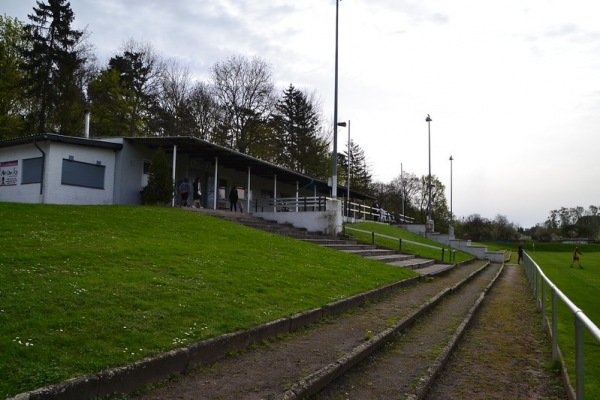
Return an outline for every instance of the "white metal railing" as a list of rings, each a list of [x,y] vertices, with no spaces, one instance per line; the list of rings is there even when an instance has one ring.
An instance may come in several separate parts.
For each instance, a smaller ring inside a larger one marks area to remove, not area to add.
[[[389,212],[382,208],[378,208],[358,203],[346,201],[345,198],[342,202],[343,206],[342,213],[345,217],[349,218],[365,220],[370,220],[391,223],[413,223],[415,219],[401,214],[394,214]]]
[[[594,338],[600,345],[600,329],[564,294],[558,288],[554,283],[547,278],[540,268],[530,256],[525,251],[524,256],[524,267],[538,307],[542,312],[542,325],[550,329],[552,348],[552,355],[554,362],[560,358],[560,350],[558,344],[558,337],[557,328],[558,324],[557,301],[560,298],[566,306],[570,309],[574,316],[575,334],[575,364],[576,386],[574,391],[575,399],[582,400],[585,398],[585,392],[584,385],[585,379],[584,356],[584,329],[587,329]],[[551,292],[551,311],[552,319],[549,325],[545,311],[547,286]],[[573,391],[572,387],[568,388]]]
[[[448,262],[454,262],[456,258],[456,250],[452,249],[448,249],[441,247],[431,245],[408,240],[396,237],[389,236],[374,232],[350,227],[343,225],[343,235],[347,229],[348,230],[369,234],[371,235],[371,243],[375,245],[375,237],[379,237],[396,241],[398,241],[398,251],[402,251],[402,243],[409,243],[413,245],[429,248],[441,251],[441,261],[444,262],[445,253],[448,252],[449,256]]]
[[[324,196],[306,196],[302,197],[268,198],[256,199],[251,202],[251,209],[255,212],[306,212],[325,211],[328,198]]]

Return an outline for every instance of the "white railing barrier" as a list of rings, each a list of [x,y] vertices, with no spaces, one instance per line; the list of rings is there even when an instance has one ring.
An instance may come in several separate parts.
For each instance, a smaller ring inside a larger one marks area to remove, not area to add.
[[[382,208],[377,208],[359,203],[349,202],[346,199],[342,200],[343,206],[343,210],[342,212],[345,217],[349,218],[365,220],[369,220],[392,223],[414,223],[414,218],[399,214],[394,214],[389,212]]]
[[[552,355],[554,362],[560,358],[560,350],[558,344],[558,337],[557,328],[558,322],[557,303],[557,299],[561,299],[566,306],[570,309],[574,316],[575,334],[575,364],[576,386],[573,394],[573,388],[568,380],[563,359],[563,373],[569,385],[569,389],[577,400],[581,400],[585,399],[585,391],[584,387],[585,379],[584,356],[584,341],[583,337],[585,327],[600,345],[600,329],[564,294],[558,288],[555,284],[546,277],[540,268],[526,252],[524,252],[524,268],[535,298],[537,307],[541,310],[542,318],[542,325],[550,329],[552,348]],[[545,312],[546,300],[546,285],[551,289],[551,310],[552,320],[549,325]]]
[[[441,261],[444,262],[445,253],[448,251],[450,253],[448,262],[454,262],[456,255],[456,250],[452,249],[448,249],[427,244],[412,241],[405,239],[385,235],[370,231],[349,227],[344,225],[342,229],[344,235],[346,230],[350,230],[363,233],[370,234],[371,236],[371,244],[375,244],[375,236],[380,237],[392,240],[398,241],[398,251],[402,251],[402,243],[408,243],[419,246],[433,249],[441,251]]]

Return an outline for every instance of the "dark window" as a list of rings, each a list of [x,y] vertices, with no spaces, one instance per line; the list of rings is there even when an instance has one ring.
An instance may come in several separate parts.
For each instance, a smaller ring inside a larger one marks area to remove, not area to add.
[[[77,186],[101,189],[104,189],[105,166],[102,165],[85,163],[66,159],[63,159],[63,163],[61,183],[67,185]]]
[[[43,160],[42,156],[37,158],[23,159],[22,167],[21,184],[42,183],[42,176]]]

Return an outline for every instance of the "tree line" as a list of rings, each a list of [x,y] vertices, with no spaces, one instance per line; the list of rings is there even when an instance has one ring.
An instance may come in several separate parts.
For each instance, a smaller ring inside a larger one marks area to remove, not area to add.
[[[91,111],[90,131],[92,136],[193,136],[268,161],[297,172],[325,180],[332,175],[331,151],[332,125],[325,119],[315,93],[308,93],[291,84],[281,91],[275,87],[271,67],[265,60],[238,55],[213,63],[207,81],[196,80],[186,67],[173,60],[158,55],[150,44],[128,39],[104,65],[98,61],[88,32],[73,29],[74,14],[68,1],[64,0],[37,1],[26,22],[5,15],[0,17],[0,140],[40,133],[56,133],[75,136],[83,136],[85,110]],[[428,202],[428,177],[406,173],[388,183],[373,182],[365,152],[356,142],[350,141],[349,148],[338,154],[338,184],[345,185],[349,173],[352,189],[375,197],[381,206],[391,212],[412,217],[417,222],[425,222]],[[432,180],[432,215],[437,227],[444,232],[450,220],[443,184],[433,175]]]

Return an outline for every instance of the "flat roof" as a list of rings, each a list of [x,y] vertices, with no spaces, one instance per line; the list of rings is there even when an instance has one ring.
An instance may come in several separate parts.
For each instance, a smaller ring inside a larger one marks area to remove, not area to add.
[[[120,143],[109,142],[98,139],[94,139],[62,135],[58,134],[49,133],[47,134],[41,134],[26,136],[18,138],[8,139],[0,141],[0,148],[10,147],[18,145],[29,144],[44,141],[48,141],[94,147],[113,149],[118,150],[122,149],[123,145]]]

